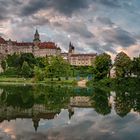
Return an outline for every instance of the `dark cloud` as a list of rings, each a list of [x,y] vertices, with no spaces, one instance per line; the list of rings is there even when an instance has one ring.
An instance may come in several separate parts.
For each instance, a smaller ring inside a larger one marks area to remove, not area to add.
[[[12,20],[13,25],[15,23],[16,25],[17,23],[19,27],[25,27],[32,28],[38,26],[43,26],[49,24],[50,24],[49,18],[48,20],[46,17],[40,17],[42,16],[38,17],[32,16],[30,17],[26,17],[22,18],[22,19],[18,24],[18,21],[14,20],[16,19]]]
[[[105,44],[107,45],[103,45],[102,47],[104,50],[105,51],[113,53],[113,54],[117,54],[116,49],[115,51],[115,46],[112,45],[114,44]]]
[[[94,51],[96,51],[98,53],[103,53],[105,51],[101,48],[103,47],[97,42],[88,42],[90,43],[86,43],[91,47],[89,48],[91,52]]]
[[[102,36],[105,41],[112,44],[116,44],[124,47],[130,47],[128,46],[136,44],[136,41],[134,37],[128,32],[120,28],[115,28],[111,29],[108,29],[102,32]]]
[[[37,26],[41,35],[41,38],[43,41],[48,40],[52,40],[60,44],[61,49],[67,50],[68,45],[70,40],[76,45],[79,52],[86,52],[95,51],[100,53],[106,51],[114,53],[117,47],[116,46],[124,47],[128,47],[134,44],[136,44],[137,40],[139,41],[139,7],[140,2],[137,0],[135,2],[131,2],[127,0],[65,0],[10,0],[0,0],[0,25],[4,26],[0,30],[0,35],[6,38],[10,38],[16,40],[21,40],[25,41],[29,40],[32,41],[34,30]],[[101,45],[105,43],[107,45]]]
[[[104,5],[109,7],[116,8],[121,7],[121,5],[120,0],[93,0],[93,1]]]
[[[17,14],[19,10],[19,8],[18,10],[19,6],[23,4],[23,2],[19,0],[20,1],[16,0],[11,0],[13,1],[7,0],[1,0],[0,3],[0,21],[7,19],[10,19],[10,17]]]
[[[63,25],[63,27],[64,29],[71,33],[73,33],[77,34],[81,37],[88,38],[93,38],[94,37],[93,33],[90,32],[87,27],[86,24],[82,23],[83,22],[79,22],[69,23],[69,22]]]
[[[97,21],[98,21],[103,24],[106,25],[111,26],[115,24],[108,18],[106,17],[97,17]]]
[[[94,34],[88,30],[87,25],[83,22],[74,22],[68,21],[70,22],[54,22],[50,24],[57,28],[60,28],[61,30],[65,30],[68,34],[77,35],[83,38],[94,38]]]
[[[88,8],[89,4],[88,6],[88,1],[82,0],[56,0],[58,1],[54,0],[47,0],[49,1],[43,0],[30,0],[29,3],[24,6],[21,11],[21,15],[24,16],[28,16],[33,14],[37,12],[42,9],[54,9],[54,11],[56,11],[62,14],[69,16],[71,16],[73,12],[77,11],[82,8]]]

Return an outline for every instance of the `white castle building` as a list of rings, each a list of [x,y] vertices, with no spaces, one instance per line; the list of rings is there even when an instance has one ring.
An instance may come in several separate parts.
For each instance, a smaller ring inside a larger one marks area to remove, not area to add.
[[[60,55],[72,65],[77,66],[89,66],[93,65],[93,61],[96,57],[98,55],[94,53],[88,54],[83,54],[75,53],[75,48],[70,42],[69,47],[69,49],[67,53],[61,53],[61,49],[53,42],[41,42],[39,32],[38,34],[38,30],[35,31],[33,42],[21,42],[13,41],[9,39],[10,40],[5,40],[4,38],[0,37],[0,59],[1,59],[7,55],[10,54],[19,53],[17,54],[24,53],[32,53],[37,57],[55,56],[56,56]]]
[[[54,42],[41,42],[39,32],[38,34],[38,30],[36,30],[34,37],[33,42],[20,42],[8,40],[8,41],[6,40],[1,37],[0,38],[0,55],[4,55],[16,53],[32,53],[36,56],[39,57],[43,57],[53,55],[57,55],[61,54],[61,49],[58,47],[57,46]]]

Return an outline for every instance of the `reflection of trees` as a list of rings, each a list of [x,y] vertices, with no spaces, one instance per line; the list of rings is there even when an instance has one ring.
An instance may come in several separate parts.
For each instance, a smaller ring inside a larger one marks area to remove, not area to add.
[[[96,112],[100,114],[105,115],[109,114],[111,111],[111,104],[109,104],[109,97],[108,99],[109,95],[110,94],[106,93],[107,92],[103,90],[98,88],[95,88],[94,91],[92,98],[91,97],[93,107],[94,107]]]
[[[71,88],[58,86],[34,86],[36,87],[28,86],[4,86],[6,87],[2,87],[3,91],[0,96],[0,101],[1,105],[2,103],[8,106],[23,108],[32,108],[34,104],[42,104],[46,105],[47,109],[54,109],[52,110],[64,108],[68,105],[70,96],[72,92],[71,93]]]
[[[115,103],[115,110],[118,115],[122,117],[126,116],[132,109],[137,112],[140,112],[140,91],[139,82],[132,79],[131,81],[126,80],[122,81],[121,82],[118,86],[117,83],[114,88],[115,92],[116,92]]]
[[[111,111],[111,106],[109,102],[110,92],[96,87],[92,88],[77,88],[62,86],[57,85],[57,86],[51,85],[53,86],[47,86],[39,85],[37,86],[0,86],[0,106],[2,107],[11,106],[15,108],[25,109],[29,109],[36,105],[38,106],[43,105],[44,109],[46,109],[50,111],[58,111],[58,112],[63,108],[67,108],[70,102],[70,97],[79,96],[89,96],[89,98],[91,98],[92,105],[95,109],[96,112],[100,114],[105,115],[109,114]],[[119,116],[123,117],[128,114],[131,110],[132,109],[137,112],[140,112],[140,91],[139,82],[138,84],[131,82],[131,84],[128,84],[125,80],[125,82],[118,85],[116,84],[112,90],[116,92],[116,96],[114,100],[114,107],[116,112]]]
[[[117,93],[116,91],[115,105],[115,109],[117,114],[122,117],[126,116],[131,110],[132,104],[131,99],[127,92],[125,93],[126,92],[121,93]]]
[[[16,107],[25,108],[30,108],[32,107],[34,103],[34,99],[33,95],[31,91],[31,87],[21,87],[23,86],[16,87],[12,87],[8,86],[10,87],[4,87],[4,90],[2,94],[1,95],[1,102],[2,100],[4,104],[5,103],[8,106]]]
[[[133,100],[134,98],[133,103],[133,107],[134,111],[140,112],[140,90],[138,91],[133,95]]]
[[[58,86],[52,87],[54,86],[50,87],[52,86],[48,87],[47,87],[45,95],[45,105],[49,107],[50,109],[55,108],[61,108],[59,109],[64,108],[66,108],[69,102],[70,97],[71,93],[71,89],[70,89],[67,87],[62,87]]]

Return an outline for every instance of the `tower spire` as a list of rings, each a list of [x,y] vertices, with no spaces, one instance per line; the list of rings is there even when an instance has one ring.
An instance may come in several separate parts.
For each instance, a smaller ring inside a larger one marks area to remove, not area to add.
[[[37,46],[41,41],[40,40],[40,36],[37,29],[36,30],[34,36],[33,43],[34,41],[35,46]]]

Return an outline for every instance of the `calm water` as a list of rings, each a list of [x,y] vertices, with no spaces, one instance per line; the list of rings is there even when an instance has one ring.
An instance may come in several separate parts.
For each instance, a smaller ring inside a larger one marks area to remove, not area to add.
[[[0,140],[140,140],[140,114],[139,116],[140,108],[140,90],[136,88],[124,87],[126,88],[117,88],[113,91],[96,88],[78,88],[54,86],[0,86]]]

